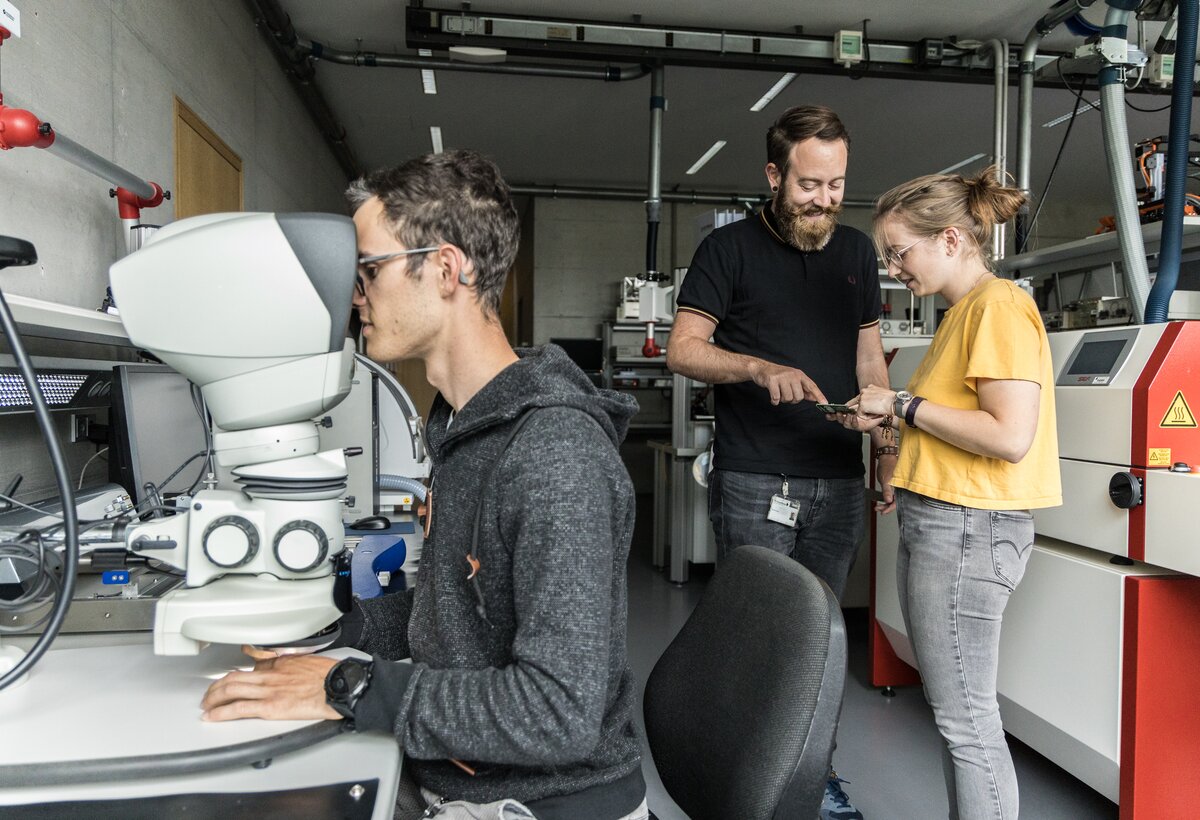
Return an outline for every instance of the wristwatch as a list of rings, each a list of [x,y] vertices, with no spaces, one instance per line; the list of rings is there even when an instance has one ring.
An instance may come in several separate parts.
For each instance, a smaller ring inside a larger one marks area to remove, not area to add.
[[[355,707],[369,686],[372,672],[372,662],[359,660],[354,658],[347,658],[340,661],[329,670],[324,683],[327,704],[345,718],[352,719]]]
[[[913,398],[914,395],[904,390],[896,392],[893,404],[893,414],[897,419],[904,418],[904,405]]]

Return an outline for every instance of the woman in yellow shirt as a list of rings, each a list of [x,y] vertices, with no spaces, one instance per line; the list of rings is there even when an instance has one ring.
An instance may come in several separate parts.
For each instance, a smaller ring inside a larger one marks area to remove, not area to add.
[[[874,217],[874,239],[890,274],[917,296],[940,294],[949,305],[930,347],[904,392],[869,385],[851,402],[858,414],[841,418],[846,426],[862,430],[882,424],[903,428],[893,483],[899,515],[898,587],[902,612],[931,707],[946,745],[944,759],[951,818],[1005,820],[1018,817],[1018,788],[997,705],[996,682],[1001,620],[1006,601],[1022,577],[1035,538],[1031,509],[1061,504],[1054,405],[1054,379],[1048,342],[1035,302],[1012,282],[995,277],[987,254],[993,225],[1011,220],[1025,198],[1018,190],[1000,185],[993,167],[972,180],[956,175],[931,175],[900,185],[878,199]],[[878,509],[890,511],[889,498]]]

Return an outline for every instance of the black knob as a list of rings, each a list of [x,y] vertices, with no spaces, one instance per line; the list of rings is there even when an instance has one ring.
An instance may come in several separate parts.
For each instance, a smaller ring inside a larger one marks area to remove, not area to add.
[[[1171,472],[1175,472],[1186,473],[1191,472],[1191,468],[1189,464],[1185,462],[1175,462],[1170,469]]]
[[[1110,499],[1115,506],[1122,509],[1130,509],[1143,503],[1143,489],[1142,480],[1128,471],[1115,473],[1110,479],[1108,491]]]

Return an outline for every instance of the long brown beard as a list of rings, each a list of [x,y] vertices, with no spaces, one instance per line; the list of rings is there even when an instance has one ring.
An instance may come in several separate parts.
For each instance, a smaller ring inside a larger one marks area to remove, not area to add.
[[[804,208],[797,208],[787,201],[783,191],[776,193],[773,202],[773,211],[784,239],[798,250],[809,252],[822,250],[829,242],[838,224],[837,215],[843,210],[840,202],[827,207],[811,206]],[[818,213],[824,215],[820,220],[813,222],[805,217]]]

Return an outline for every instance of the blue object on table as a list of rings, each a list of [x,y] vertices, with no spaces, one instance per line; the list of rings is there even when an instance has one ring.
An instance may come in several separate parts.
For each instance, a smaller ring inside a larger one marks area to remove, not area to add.
[[[372,534],[363,536],[354,550],[351,566],[351,580],[353,594],[362,600],[405,589],[404,575],[400,570],[406,558],[406,546],[403,539],[391,534]],[[387,585],[381,583],[381,573],[387,573]]]

